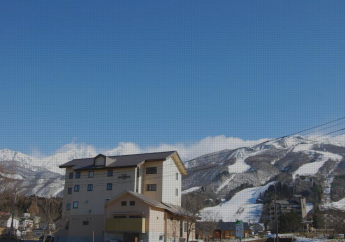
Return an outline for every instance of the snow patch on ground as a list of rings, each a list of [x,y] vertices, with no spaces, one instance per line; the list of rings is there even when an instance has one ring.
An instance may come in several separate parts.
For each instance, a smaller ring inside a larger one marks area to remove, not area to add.
[[[304,151],[311,150],[314,144],[300,144],[296,145],[293,149],[293,152],[299,152]]]
[[[307,203],[306,206],[306,213],[308,214],[313,208],[313,204],[311,203]]]
[[[235,164],[231,165],[228,166],[228,169],[229,173],[243,173],[247,171],[252,167],[245,163],[245,159],[251,156],[254,156],[262,152],[261,150],[255,152],[251,151],[246,150],[248,149],[242,148],[237,150],[229,157],[229,159],[234,158],[236,158]]]
[[[21,176],[17,174],[12,174],[4,173],[0,172],[0,175],[7,178],[12,179],[18,180],[22,180],[25,179]]]
[[[313,162],[303,165],[296,170],[293,174],[293,178],[295,179],[296,175],[303,176],[311,176],[316,174],[319,170],[325,163],[327,161],[330,159],[336,161],[340,161],[342,158],[342,156],[328,152],[315,151],[309,150],[311,151],[303,151],[311,155],[316,153],[321,155],[318,159],[318,161]]]
[[[196,187],[193,187],[183,191],[182,190],[182,194],[187,194],[198,190],[202,187],[200,186]]]
[[[337,202],[333,202],[326,204],[322,205],[322,209],[335,209],[344,210],[345,212],[345,198],[341,199],[341,200]]]
[[[234,222],[237,220],[242,220],[245,222],[251,222],[256,223],[259,221],[263,208],[263,204],[256,204],[256,199],[267,190],[269,186],[274,184],[274,181],[264,186],[249,188],[243,190],[235,194],[233,198],[226,202],[214,207],[209,207],[202,210],[201,213],[202,220],[206,221],[212,215],[211,217],[217,220],[221,219],[225,222]]]

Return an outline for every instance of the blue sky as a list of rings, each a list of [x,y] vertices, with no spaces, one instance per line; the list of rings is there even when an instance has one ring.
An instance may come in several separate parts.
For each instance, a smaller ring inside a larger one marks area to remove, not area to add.
[[[281,136],[344,116],[345,106],[345,2],[340,1],[127,1],[0,1],[0,149],[7,148],[28,153],[35,149],[47,154],[72,141],[93,145],[98,148],[111,148],[122,142],[132,142],[141,146],[197,142],[206,137],[213,137],[221,135],[249,140]]]

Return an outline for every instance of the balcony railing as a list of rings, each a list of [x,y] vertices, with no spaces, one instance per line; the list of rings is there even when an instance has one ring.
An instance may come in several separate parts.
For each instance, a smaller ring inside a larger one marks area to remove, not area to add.
[[[105,231],[108,232],[128,232],[145,233],[145,218],[110,218],[106,219],[105,227]]]

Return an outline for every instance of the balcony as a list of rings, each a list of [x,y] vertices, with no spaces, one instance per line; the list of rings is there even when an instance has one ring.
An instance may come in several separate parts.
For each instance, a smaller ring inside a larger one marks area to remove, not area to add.
[[[108,232],[126,232],[141,233],[145,233],[145,218],[107,218],[105,224],[105,231]]]

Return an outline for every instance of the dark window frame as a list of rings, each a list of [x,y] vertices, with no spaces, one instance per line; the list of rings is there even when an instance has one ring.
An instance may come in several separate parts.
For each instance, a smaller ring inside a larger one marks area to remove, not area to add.
[[[94,171],[89,171],[88,178],[93,178],[94,176]],[[92,173],[92,177],[91,175]]]
[[[70,172],[69,175],[69,179],[73,179],[74,174],[72,173],[74,172]]]
[[[78,201],[73,201],[73,209],[77,209],[78,207]],[[75,205],[76,203],[76,207]]]
[[[157,174],[157,167],[147,167],[146,170],[146,174]]]
[[[157,184],[147,184],[146,189],[146,191],[157,191]],[[153,188],[154,186],[154,190]]]
[[[175,195],[178,196],[178,188],[176,188],[175,191]]]
[[[68,188],[68,194],[72,194],[72,188]]]
[[[74,192],[79,192],[80,188],[80,185],[75,185],[74,188]]]
[[[79,179],[81,176],[81,172],[76,172],[75,177],[77,179]]]
[[[108,170],[107,175],[107,177],[113,177],[113,170]]]
[[[127,206],[127,201],[121,201],[121,206]]]
[[[179,175],[176,171],[176,180],[179,180]]]
[[[71,203],[67,203],[66,206],[66,210],[71,210]]]
[[[135,206],[135,201],[130,201],[129,205],[131,206]]]
[[[83,221],[83,225],[89,225],[89,221]]]
[[[109,190],[107,191],[112,190],[112,183],[107,183],[106,191],[107,190]]]
[[[88,184],[87,189],[87,191],[93,191],[93,184]]]

